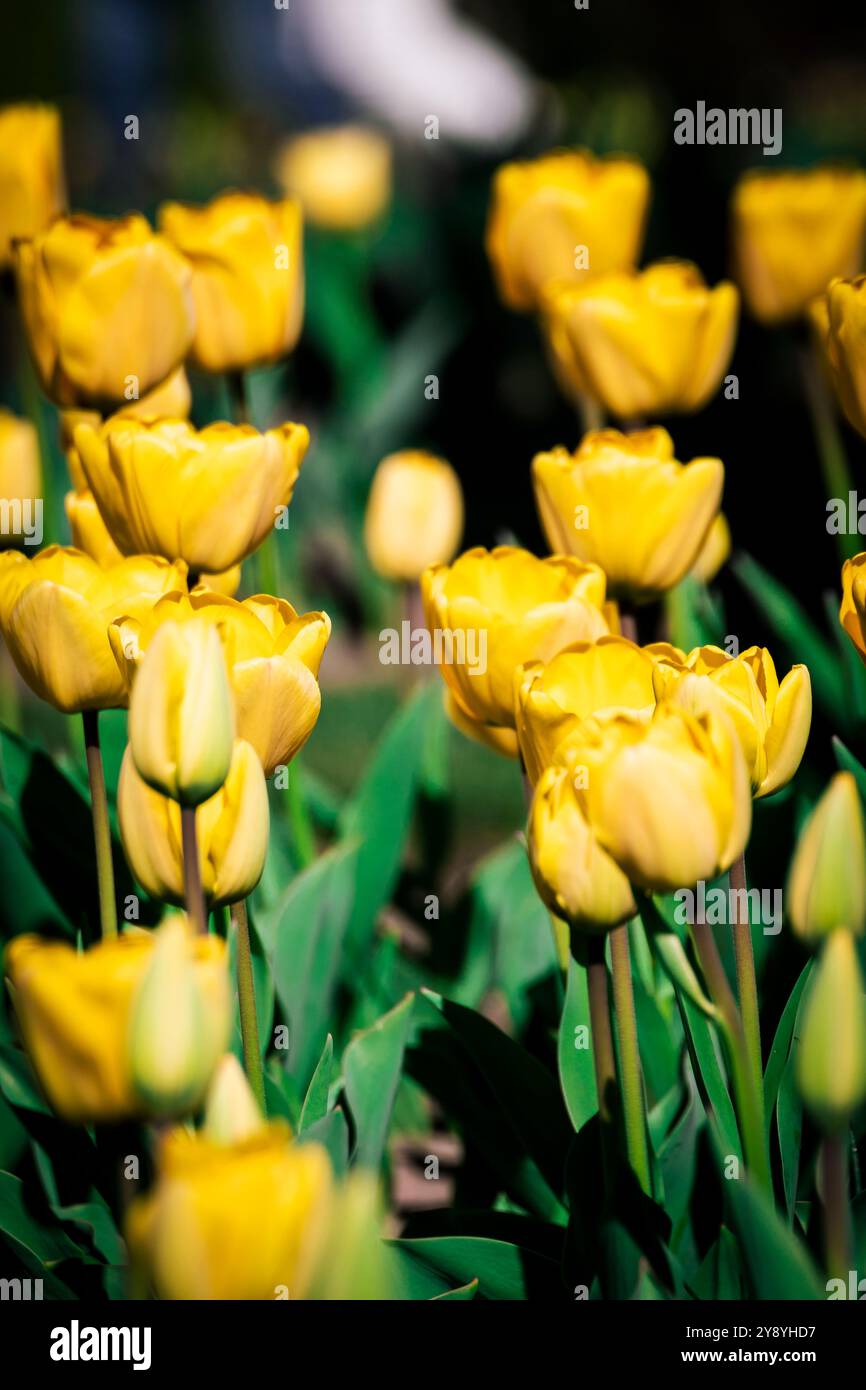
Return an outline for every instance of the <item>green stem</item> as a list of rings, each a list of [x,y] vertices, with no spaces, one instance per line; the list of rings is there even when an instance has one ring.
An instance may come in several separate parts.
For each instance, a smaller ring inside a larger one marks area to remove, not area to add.
[[[652,1186],[645,1123],[643,1091],[629,948],[628,925],[623,925],[610,932],[610,939],[614,1005],[619,1052],[619,1076],[627,1150],[630,1164],[643,1190],[650,1195]]]
[[[117,936],[116,901],[109,815],[98,724],[99,715],[97,710],[85,710],[82,716],[95,845],[101,932],[103,938]]]
[[[826,1267],[829,1277],[847,1279],[853,1260],[853,1235],[848,1196],[848,1168],[847,1135],[843,1133],[825,1136],[820,1151],[821,1185],[823,1208],[823,1227]]]
[[[186,906],[189,919],[196,933],[203,935],[207,934],[207,916],[202,887],[198,854],[196,826],[196,809],[192,807],[181,807],[181,822],[184,884]]]
[[[757,984],[748,905],[745,862],[744,855],[740,854],[731,866],[729,876],[730,889],[737,894],[732,925],[740,1010],[749,1061],[758,1090],[762,1092],[763,1064]]]
[[[241,370],[227,372],[227,382],[235,423],[250,423],[250,418],[245,373]]]
[[[246,1074],[263,1114],[267,1113],[265,1096],[264,1077],[258,1031],[249,926],[245,900],[241,900],[231,905],[231,918],[236,930],[236,958],[238,995],[244,1063]]]
[[[852,485],[851,477],[834,401],[829,390],[824,368],[814,344],[811,349],[799,348],[799,364],[803,390],[808,406],[824,484],[829,498],[841,498],[847,504]],[[841,561],[853,556],[862,548],[857,534],[842,532],[836,538]]]

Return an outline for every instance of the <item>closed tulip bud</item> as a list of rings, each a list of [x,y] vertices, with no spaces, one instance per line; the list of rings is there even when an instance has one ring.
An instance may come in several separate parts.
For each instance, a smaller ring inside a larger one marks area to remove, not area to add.
[[[136,769],[149,786],[185,806],[196,806],[211,797],[224,783],[232,760],[234,733],[233,703],[222,646],[215,627],[205,622],[165,623],[158,629],[139,670],[130,698],[129,742]]]
[[[30,349],[44,390],[60,405],[126,401],[132,386],[140,396],[160,384],[178,368],[189,350],[194,328],[189,266],[165,239],[154,234],[144,218],[135,214],[113,221],[79,215],[59,219],[31,240],[15,243],[15,267],[24,324]]]
[[[463,553],[451,566],[439,565],[425,571],[421,583],[427,625],[435,641],[437,633],[443,646],[442,676],[468,717],[497,726],[514,727],[513,685],[516,668],[531,660],[547,661],[573,641],[597,639],[609,630],[601,610],[605,600],[605,576],[598,566],[567,557],[537,558],[526,551],[512,547],[499,547],[489,552],[480,547]]]
[[[226,1145],[239,1143],[266,1129],[266,1124],[258,1104],[237,1058],[232,1053],[226,1053],[217,1064],[207,1093],[204,1124],[202,1132],[213,1144]]]
[[[13,241],[18,238],[34,238],[65,208],[65,193],[62,166],[60,115],[54,107],[22,104],[5,107],[0,112],[0,266],[7,267],[13,262]]]
[[[200,1102],[216,1065],[227,1044],[230,1030],[230,1003],[228,973],[224,972],[222,996],[214,1008],[215,1001],[202,991],[196,968],[196,940],[182,914],[171,914],[156,931],[154,948],[132,1003],[128,1043],[129,1062],[132,1085],[148,1112],[165,1116],[185,1114]]]
[[[824,363],[841,407],[852,426],[866,438],[866,348],[866,274],[855,278],[834,280],[827,288],[823,310],[817,309],[812,316],[819,338],[823,339]]]
[[[589,432],[573,455],[561,447],[535,456],[532,467],[535,496],[545,535],[552,549],[598,565],[605,571],[610,593],[634,601],[647,601],[678,584],[695,562],[719,508],[724,482],[724,467],[718,458],[698,458],[685,465],[674,459],[674,444],[666,429],[655,428],[624,434],[611,429]]]
[[[667,698],[698,715],[713,707],[722,710],[732,721],[744,754],[754,794],[758,799],[772,794],[790,781],[802,760],[811,727],[812,699],[810,675],[805,665],[794,665],[780,683],[769,650],[754,646],[735,656],[713,646],[697,648],[686,655],[672,647],[660,646],[653,676],[657,699]]]
[[[0,558],[0,628],[20,675],[37,694],[65,713],[121,707],[127,704],[126,682],[117,667],[108,638],[109,623],[124,614],[143,615],[162,594],[186,587],[186,567],[148,556],[131,557],[105,570],[79,550],[51,546],[30,560],[18,552],[5,552]]]
[[[259,760],[250,744],[236,739],[229,775],[218,791],[196,809],[197,846],[203,893],[212,908],[246,898],[260,880],[268,845],[269,821],[267,787]],[[181,811],[178,802],[151,789],[137,772],[129,747],[122,762],[118,788],[118,810],[122,843],[133,874],[151,896],[180,906],[185,897],[182,850]]]
[[[595,278],[583,285],[550,285],[545,293],[544,316],[561,376],[573,376],[576,388],[587,393],[621,421],[671,413],[687,413],[700,409],[718,388],[730,360],[735,341],[738,315],[738,293],[732,284],[722,281],[714,288],[707,287],[698,268],[686,262],[661,261],[640,272],[618,272]]]
[[[731,551],[731,534],[729,524],[724,513],[719,512],[712,523],[699,552],[691,568],[690,573],[692,577],[707,585],[711,583],[728,559]]]
[[[449,562],[457,549],[463,529],[463,496],[458,476],[446,461],[422,451],[407,450],[387,457],[381,461],[374,476],[366,511],[364,537],[368,557],[373,568],[386,579],[415,582],[428,566]]]
[[[495,175],[485,243],[501,298],[512,309],[531,312],[540,306],[544,286],[551,280],[578,282],[633,266],[640,253],[650,189],[648,173],[637,161],[625,158],[598,159],[586,150],[557,151],[527,162],[504,164]]]
[[[24,1042],[49,1101],[58,1114],[73,1123],[101,1123],[159,1114],[135,1087],[130,1059],[129,1038],[139,996],[153,960],[157,933],[134,930],[81,951],[68,944],[29,935],[17,936],[7,945],[4,964]],[[230,1019],[227,952],[225,942],[216,936],[201,936],[188,940],[188,957],[201,1001],[201,1032],[197,1044],[203,1056],[215,1049],[214,1061],[224,1043]]]
[[[387,209],[391,200],[392,160],[390,143],[375,130],[357,124],[309,131],[289,140],[279,152],[275,167],[276,178],[286,194],[297,198],[309,223],[328,230],[343,232],[361,230],[376,222]]]
[[[802,316],[812,298],[823,292],[834,277],[854,275],[861,267],[866,227],[866,174],[856,169],[821,167],[809,171],[751,172],[741,177],[732,198],[733,238],[737,281],[752,315],[771,325]]]
[[[293,199],[270,202],[260,195],[230,192],[216,198],[204,208],[169,202],[159,210],[159,228],[183,255],[192,268],[192,291],[195,307],[195,332],[190,356],[195,365],[209,372],[241,371],[260,364],[276,361],[292,350],[301,331],[304,302],[302,219],[300,205]]]
[[[844,562],[842,572],[842,597],[839,615],[841,625],[856,648],[861,660],[866,661],[866,551]]]
[[[117,547],[123,554],[152,553],[186,561],[192,571],[212,574],[227,571],[251,553],[266,539],[290,501],[310,439],[306,427],[289,423],[262,433],[247,425],[211,424],[199,432],[185,420],[138,421],[118,414],[99,427],[84,422],[75,428],[75,444],[85,481]]]
[[[787,890],[788,914],[795,933],[813,946],[839,926],[860,936],[866,926],[866,831],[857,785],[851,772],[840,772],[835,775],[811,814],[800,836],[791,866]]]
[[[356,1168],[349,1172],[335,1192],[326,1236],[310,1292],[312,1298],[327,1301],[373,1301],[392,1300],[399,1297],[399,1286],[393,1251],[382,1238],[385,1215],[378,1177],[375,1173]]]
[[[0,408],[0,520],[0,547],[34,538],[38,545],[41,541],[41,522],[36,504],[41,508],[42,478],[37,431],[30,422]]]
[[[866,998],[854,940],[850,931],[837,927],[825,941],[810,985],[805,1007],[796,1062],[797,1083],[804,1103],[823,1131],[830,1134],[845,1131],[853,1113],[866,1099]]]

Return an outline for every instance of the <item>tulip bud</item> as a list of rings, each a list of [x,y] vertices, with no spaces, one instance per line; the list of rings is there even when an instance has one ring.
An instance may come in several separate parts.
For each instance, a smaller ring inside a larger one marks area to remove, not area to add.
[[[192,621],[183,625],[167,622],[157,631],[138,672],[130,700],[129,737],[133,760],[141,776],[148,785],[184,805],[194,807],[213,796],[225,781],[232,759],[234,715],[228,676],[219,633],[210,623]]]
[[[207,1094],[203,1132],[208,1139],[217,1144],[229,1145],[243,1141],[266,1127],[261,1111],[237,1058],[229,1052],[219,1060]]]
[[[866,829],[855,779],[850,772],[840,772],[835,775],[811,814],[800,836],[791,866],[787,892],[790,921],[795,933],[812,946],[841,926],[860,936],[866,926]]]
[[[371,487],[365,520],[364,539],[370,563],[377,572],[387,578],[409,582],[416,581],[429,565],[449,563],[458,547],[463,526],[463,498],[459,480],[454,470],[446,461],[422,451],[406,450],[383,459],[378,467]]]
[[[381,1301],[398,1297],[392,1253],[382,1240],[383,1210],[379,1183],[375,1174],[356,1169],[348,1175],[336,1193],[324,1247],[317,1260],[311,1295],[314,1299],[332,1301]]]
[[[837,928],[825,941],[807,998],[796,1064],[798,1086],[805,1105],[825,1132],[838,1132],[846,1127],[851,1115],[866,1099],[866,999],[853,936],[849,930]]]

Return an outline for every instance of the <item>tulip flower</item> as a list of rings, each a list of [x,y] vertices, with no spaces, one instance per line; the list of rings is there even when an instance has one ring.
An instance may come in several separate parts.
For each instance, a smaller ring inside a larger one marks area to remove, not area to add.
[[[392,149],[386,138],[373,129],[358,124],[312,130],[292,138],[280,150],[274,167],[277,180],[287,195],[300,201],[306,221],[327,230],[349,232],[364,229],[379,220],[390,204],[392,192]]]
[[[80,215],[58,219],[47,230],[15,245],[15,267],[24,324],[31,353],[44,390],[61,406],[129,400],[131,390],[142,396],[174,373],[189,351],[193,330],[193,308],[189,266],[165,239],[155,235],[144,218],[136,214],[113,221]]]
[[[37,431],[31,423],[0,408],[0,503],[2,522],[0,533],[0,546],[27,541],[41,543],[41,520],[35,509],[36,501],[41,507],[42,477]]]
[[[219,790],[195,810],[198,863],[203,894],[211,907],[237,902],[249,895],[261,877],[268,845],[269,818],[266,782],[255,750],[245,741],[236,739],[229,773]],[[182,904],[186,898],[180,804],[150,788],[137,771],[131,749],[127,748],[121,767],[118,789],[118,810],[122,843],[133,874],[151,896],[173,904]]]
[[[762,322],[773,324],[801,317],[813,297],[823,293],[832,278],[855,275],[862,267],[866,228],[866,174],[856,169],[821,167],[806,171],[751,172],[743,176],[735,188],[732,204],[735,275],[749,310]]]
[[[322,699],[317,679],[320,662],[331,631],[330,619],[323,611],[300,615],[284,600],[260,594],[239,603],[197,587],[191,595],[175,594],[156,604],[143,619],[125,619],[113,624],[108,635],[117,660],[130,686],[145,654],[165,623],[205,623],[213,626],[222,638],[234,700],[237,735],[253,745],[263,765],[266,777],[270,777],[278,766],[287,765],[307,740],[317,721]]]
[[[842,569],[842,597],[839,615],[841,625],[856,648],[861,660],[866,661],[866,551],[846,561]]]
[[[635,160],[624,158],[597,159],[586,150],[558,151],[527,162],[504,164],[495,175],[485,243],[501,298],[512,310],[531,311],[540,308],[543,288],[552,280],[575,283],[634,266],[641,248],[651,184],[645,168]]]
[[[602,566],[611,594],[634,601],[647,601],[676,585],[695,564],[719,508],[724,482],[724,467],[719,459],[701,457],[683,465],[674,458],[674,444],[666,429],[654,428],[626,434],[611,429],[588,432],[573,455],[561,447],[535,456],[532,467],[535,494],[542,525],[551,549]]]
[[[853,935],[843,927],[837,927],[825,940],[806,1000],[796,1056],[796,1072],[798,1087],[805,1105],[826,1134],[844,1133],[852,1115],[866,1099],[866,998]]]
[[[224,1145],[234,1144],[265,1131],[267,1127],[264,1117],[241,1067],[233,1053],[226,1053],[216,1066],[208,1090],[202,1135],[215,1144]]]
[[[74,1123],[96,1123],[163,1114],[136,1091],[130,1052],[130,1033],[140,993],[153,960],[158,933],[132,929],[81,952],[71,945],[31,935],[16,936],[6,947],[5,968],[25,1045],[50,1103],[61,1117]],[[202,1004],[196,1044],[200,1071],[209,1055],[215,1062],[229,1032],[230,1010],[226,943],[216,936],[186,937],[189,963]],[[168,1020],[161,1015],[160,1026],[168,1026]]]
[[[428,566],[449,562],[456,552],[463,529],[463,496],[458,476],[446,461],[422,451],[409,450],[387,456],[381,461],[374,476],[366,512],[364,538],[368,557],[373,568],[383,577],[408,583],[416,581]]]
[[[214,573],[228,570],[254,551],[271,531],[281,511],[289,504],[310,437],[305,426],[288,423],[260,434],[249,425],[213,424],[200,431],[184,420],[163,420],[151,423],[115,416],[98,429],[86,423],[75,428],[75,442],[85,479],[114,542],[123,554],[152,553],[185,560],[193,571]]]
[[[134,556],[104,571],[88,556],[75,549],[50,546],[30,560],[17,551],[0,554],[0,629],[22,678],[41,697],[66,713],[126,706],[127,688],[113,655],[108,636],[108,625],[119,616],[144,614],[162,594],[186,587],[185,566],[150,556]]]
[[[448,686],[443,686],[443,707],[448,718],[455,728],[467,737],[503,756],[516,759],[520,756],[517,734],[514,729],[485,723],[468,715],[458,702]]]
[[[779,683],[771,655],[767,649],[753,646],[735,657],[713,645],[694,649],[687,655],[660,645],[653,675],[657,699],[668,698],[697,715],[713,707],[723,709],[732,720],[746,760],[755,797],[767,797],[792,779],[801,761],[809,735],[812,707],[811,683],[807,667],[797,663]]]
[[[866,436],[866,302],[866,274],[856,278],[835,280],[828,286],[825,297],[812,306],[812,319],[819,341],[823,348],[823,360],[840,405],[850,423],[861,435]]]
[[[586,392],[612,414],[623,420],[674,412],[692,412],[702,407],[718,388],[733,352],[738,316],[738,291],[727,281],[708,289],[698,268],[686,262],[661,261],[640,272],[618,271],[578,284],[550,285],[545,293],[544,320],[562,374],[573,376],[575,388]]]
[[[729,524],[724,513],[719,512],[712,523],[699,552],[690,570],[690,575],[707,586],[711,583],[728,559],[731,551],[731,534]]]
[[[294,348],[302,327],[304,297],[301,206],[293,199],[270,202],[260,195],[231,192],[216,198],[204,208],[169,202],[159,210],[159,228],[192,266],[192,290],[195,307],[195,332],[190,356],[195,365],[209,372],[241,371],[256,365],[276,361]]]
[[[796,935],[813,947],[839,926],[861,936],[866,926],[866,829],[857,785],[851,772],[839,772],[833,777],[802,830],[791,865],[786,896],[790,921]]]
[[[60,115],[53,106],[23,104],[4,107],[0,112],[0,266],[8,267],[13,261],[13,241],[18,238],[32,238],[43,231],[65,206],[65,193],[62,166]]]
[[[597,565],[581,563],[570,557],[552,557],[541,561],[523,549],[501,546],[489,552],[480,547],[465,552],[451,566],[439,565],[426,570],[420,583],[428,629],[443,636],[442,675],[458,704],[470,718],[497,726],[514,727],[513,684],[516,668],[531,660],[547,661],[575,640],[593,640],[609,631],[602,610],[605,599],[605,576]]]

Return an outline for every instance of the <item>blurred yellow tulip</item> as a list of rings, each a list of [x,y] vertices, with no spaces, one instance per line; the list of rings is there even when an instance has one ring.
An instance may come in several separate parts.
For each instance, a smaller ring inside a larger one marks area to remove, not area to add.
[[[0,547],[23,542],[39,545],[42,539],[42,474],[37,430],[30,422],[0,407]]]
[[[690,570],[691,576],[705,584],[710,584],[727,561],[731,552],[732,540],[729,524],[724,513],[719,512],[713,521],[697,556]]]
[[[429,565],[449,562],[456,552],[463,531],[463,498],[459,477],[445,460],[419,450],[407,450],[386,456],[378,465],[370,490],[365,519],[364,536],[368,558],[373,568],[386,579],[415,582]]]
[[[193,308],[189,267],[167,240],[154,234],[144,217],[136,213],[114,221],[79,215],[59,219],[33,239],[16,243],[15,264],[22,314],[28,342],[44,390],[60,405],[125,401],[142,396],[174,373],[189,351],[193,330]]]
[[[194,364],[209,372],[240,371],[284,357],[296,344],[302,325],[304,302],[302,219],[300,204],[292,198],[271,202],[259,195],[229,191],[202,208],[170,202],[159,209],[159,228],[192,266],[192,290],[195,306],[195,332],[191,354]]]
[[[600,159],[580,149],[554,152],[530,161],[505,164],[495,174],[485,242],[501,298],[512,309],[527,311],[539,309],[545,285],[552,280],[580,282],[599,275],[632,267],[640,254],[651,184],[645,168],[635,160],[619,157]]]
[[[789,918],[795,934],[812,946],[838,927],[843,927],[860,936],[866,927],[866,829],[856,781],[850,772],[837,772],[811,813],[800,835],[790,868],[786,898]]]
[[[842,570],[842,597],[839,615],[841,625],[855,646],[861,659],[866,663],[866,550],[844,562]]]
[[[520,755],[517,735],[514,729],[485,723],[468,715],[456,699],[447,684],[443,689],[443,705],[446,715],[455,728],[468,737],[502,756],[517,759]]]
[[[131,686],[143,656],[166,623],[204,623],[213,625],[223,642],[234,699],[237,734],[254,747],[269,778],[278,766],[287,765],[310,736],[320,712],[321,696],[317,678],[319,667],[331,630],[330,618],[323,611],[300,615],[284,600],[260,594],[240,602],[197,588],[188,596],[174,593],[157,603],[143,619],[122,620],[112,626],[109,638],[119,664]]]
[[[260,434],[249,425],[213,424],[199,431],[184,420],[139,421],[116,415],[97,428],[86,422],[75,427],[75,442],[85,479],[116,546],[125,554],[144,552],[184,559],[194,572],[225,572],[254,551],[281,519],[291,499],[310,437],[305,426],[288,423]]]
[[[515,669],[529,660],[547,661],[575,640],[593,640],[609,630],[601,610],[605,600],[605,577],[599,567],[565,556],[540,560],[527,551],[505,546],[488,551],[480,547],[464,552],[451,566],[439,565],[426,570],[420,583],[429,632],[442,636],[445,658],[440,670],[457,703],[469,717],[496,726],[514,727],[513,688]]]
[[[392,160],[390,142],[374,129],[356,124],[311,130],[292,138],[279,151],[275,164],[275,175],[285,194],[298,198],[308,223],[333,231],[353,231],[362,229],[377,221],[387,209],[391,200]]]
[[[544,321],[561,374],[573,377],[575,389],[586,392],[609,412],[623,421],[667,413],[696,411],[706,403],[719,386],[734,348],[738,314],[738,290],[725,281],[710,290],[696,266],[686,262],[660,261],[639,272],[615,272],[581,284],[549,285],[544,302]]]
[[[866,1101],[866,996],[853,933],[841,927],[834,930],[823,945],[817,966],[808,987],[796,1056],[796,1074],[799,1090],[805,1105],[824,1133],[844,1133],[854,1112]]]
[[[230,772],[218,791],[196,809],[197,842],[202,886],[210,907],[236,902],[248,896],[261,876],[268,845],[269,817],[266,782],[256,753],[248,743],[236,739]],[[118,785],[118,808],[121,836],[126,856],[136,878],[151,896],[180,905],[185,899],[180,804],[149,787],[136,771],[130,748],[126,748]]]
[[[217,1144],[225,1145],[244,1140],[266,1129],[266,1122],[241,1066],[234,1054],[226,1053],[216,1065],[207,1093],[203,1136]]]
[[[114,658],[108,636],[108,624],[122,615],[143,615],[162,594],[186,588],[186,567],[158,557],[134,555],[105,570],[80,550],[52,546],[38,553],[31,561],[19,552],[10,551],[0,555],[0,628],[21,676],[38,695],[66,713],[122,707],[127,703],[126,685]]]
[[[61,127],[59,112],[53,106],[20,104],[0,109],[0,267],[10,266],[13,258],[12,242],[17,238],[31,238],[43,231],[65,207],[65,192],[62,168]]]
[[[49,1101],[60,1115],[74,1123],[96,1123],[164,1113],[148,1104],[135,1090],[130,1055],[130,1031],[137,1001],[154,956],[157,933],[135,929],[79,952],[74,946],[29,935],[15,937],[6,947],[5,968],[24,1041]],[[230,996],[226,942],[213,935],[194,937],[184,927],[188,955],[202,1003],[200,1027],[197,1043],[203,1057],[211,1056],[214,1064],[225,1043],[230,1024]]]
[[[684,466],[674,458],[674,444],[666,429],[653,428],[626,434],[611,429],[589,432],[573,455],[561,447],[534,456],[532,471],[536,500],[545,535],[552,550],[598,564],[605,572],[610,593],[634,601],[646,601],[675,586],[695,563],[719,508],[724,484],[724,466],[717,458],[698,458]]]
[[[745,757],[754,795],[759,799],[776,791],[792,779],[803,757],[811,726],[812,696],[809,669],[797,663],[780,683],[769,650],[754,646],[735,656],[713,646],[696,648],[686,655],[671,647],[661,653],[653,671],[657,699],[668,698],[696,715],[714,707],[725,711],[733,723]]]
[[[810,315],[816,336],[823,349],[823,362],[841,407],[852,426],[866,438],[866,274],[856,278],[834,280],[828,287],[825,295],[810,306]]]
[[[862,267],[866,221],[866,174],[859,170],[826,166],[812,169],[774,172],[750,171],[738,181],[732,199],[733,241],[736,278],[751,314],[771,325],[802,316],[812,298],[823,292],[834,277],[855,275]]]

